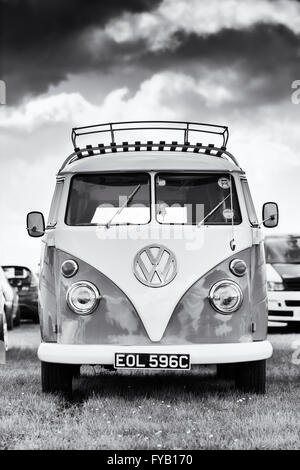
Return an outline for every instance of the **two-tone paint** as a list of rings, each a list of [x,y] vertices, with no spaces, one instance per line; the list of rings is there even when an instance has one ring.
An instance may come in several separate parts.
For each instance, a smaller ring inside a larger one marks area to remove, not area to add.
[[[260,227],[251,225],[242,184],[245,174],[238,166],[228,160],[207,155],[189,155],[178,153],[175,159],[172,152],[142,152],[134,153],[95,156],[75,161],[59,173],[48,224],[43,240],[40,279],[40,317],[42,340],[38,355],[42,361],[81,364],[114,364],[114,352],[162,352],[191,353],[191,364],[253,361],[269,358],[273,350],[267,339],[267,297],[265,283],[265,261]],[[155,217],[155,197],[154,180],[156,173],[161,171],[227,173],[234,179],[243,222],[234,226],[184,226],[184,237],[176,237],[176,227],[169,226],[167,239],[162,237],[161,227]],[[126,226],[126,237],[120,237],[121,226],[76,227],[66,225],[65,218],[71,179],[77,173],[121,172],[149,172],[151,179],[151,221],[147,225]],[[176,256],[177,272],[173,280],[163,287],[153,288],[140,282],[135,275],[133,265],[136,254],[144,248],[153,244],[165,245]],[[243,304],[237,312],[227,315],[215,312],[208,299],[210,289],[216,281],[230,278],[240,285],[243,295]],[[99,288],[101,300],[97,308],[92,314],[85,316],[76,315],[67,305],[66,294],[70,285],[79,280],[91,281]],[[80,267],[74,277],[68,279],[62,275],[61,266],[65,259],[74,259]],[[229,269],[230,261],[237,258],[244,260],[247,266],[247,274],[242,277],[235,276]],[[234,247],[231,242],[234,236]]]

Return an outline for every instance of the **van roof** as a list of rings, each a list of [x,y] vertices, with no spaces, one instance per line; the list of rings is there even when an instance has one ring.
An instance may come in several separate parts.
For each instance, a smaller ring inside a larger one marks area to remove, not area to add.
[[[153,170],[162,171],[218,171],[222,172],[233,171],[243,173],[240,167],[231,161],[221,156],[209,155],[202,153],[183,152],[175,151],[145,151],[141,150],[138,152],[134,151],[99,154],[85,158],[77,159],[63,167],[59,173],[59,177],[66,174],[106,171],[149,171]]]
[[[226,148],[229,136],[228,126],[207,123],[178,121],[126,121],[122,122],[95,124],[72,129],[71,138],[74,151],[64,162],[59,172],[59,176],[69,173],[108,171],[148,171],[152,170],[199,171],[232,171],[243,172],[235,158]],[[102,143],[94,144],[78,147],[78,139],[96,137],[101,139]],[[202,135],[217,138],[220,143],[203,144],[197,140]],[[152,136],[154,132],[155,141],[146,139],[145,133]],[[173,141],[170,137],[170,131],[172,136],[179,136],[180,141]],[[132,133],[138,133],[139,141],[132,139]],[[120,141],[124,137],[124,133],[130,141]],[[169,140],[159,140],[162,136]]]

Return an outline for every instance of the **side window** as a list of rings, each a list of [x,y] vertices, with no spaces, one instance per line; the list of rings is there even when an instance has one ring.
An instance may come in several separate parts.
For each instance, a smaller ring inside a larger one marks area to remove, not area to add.
[[[254,205],[250,191],[247,180],[243,179],[241,181],[245,200],[248,214],[249,220],[252,225],[256,225],[258,224],[258,220],[255,209]]]
[[[60,201],[64,183],[62,182],[64,181],[58,181],[56,185],[51,205],[48,220],[47,227],[50,228],[55,226],[57,222],[57,215]]]

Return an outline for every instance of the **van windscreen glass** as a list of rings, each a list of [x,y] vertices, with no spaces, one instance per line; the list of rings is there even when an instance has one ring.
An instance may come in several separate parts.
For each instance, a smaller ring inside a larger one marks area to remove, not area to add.
[[[242,220],[235,187],[234,180],[229,174],[181,173],[161,173],[156,176],[156,218],[159,223],[168,224],[182,224],[195,225],[203,223],[205,225],[227,225],[232,224],[232,216],[234,224],[240,224]],[[232,201],[233,215],[231,209],[231,200]],[[232,195],[230,190],[232,184]]]
[[[99,174],[84,174],[73,176],[71,184],[65,224],[74,226],[91,225],[98,225],[139,224],[147,224],[150,220],[150,175],[143,173],[103,173]]]

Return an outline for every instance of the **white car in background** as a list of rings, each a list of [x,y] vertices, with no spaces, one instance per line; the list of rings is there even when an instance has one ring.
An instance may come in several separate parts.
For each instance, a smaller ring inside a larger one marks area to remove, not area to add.
[[[283,322],[285,323],[300,322],[300,235],[274,235],[265,238],[265,246],[267,274],[268,306],[268,317],[269,321]]]

